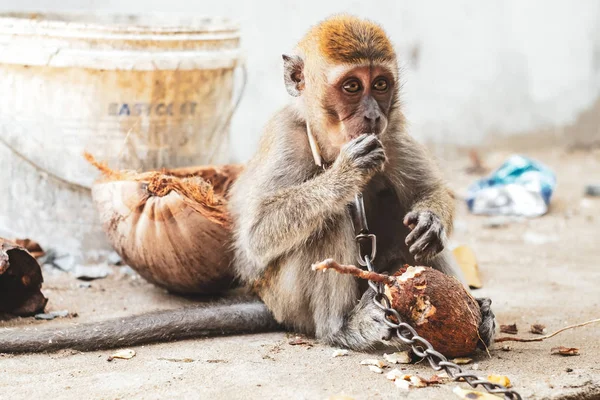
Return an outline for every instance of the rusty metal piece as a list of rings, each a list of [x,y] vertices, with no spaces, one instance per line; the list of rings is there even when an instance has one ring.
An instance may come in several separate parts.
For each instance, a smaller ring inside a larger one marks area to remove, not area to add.
[[[6,239],[0,238],[0,312],[5,312],[20,316],[29,316],[43,311],[48,300],[41,292],[41,288],[43,280],[40,266],[34,257],[23,247]]]

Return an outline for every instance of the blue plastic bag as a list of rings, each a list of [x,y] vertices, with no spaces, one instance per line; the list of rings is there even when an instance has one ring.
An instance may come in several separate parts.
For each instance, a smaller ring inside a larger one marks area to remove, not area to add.
[[[556,178],[554,172],[543,164],[521,155],[514,155],[488,177],[477,181],[469,187],[467,195],[467,204],[471,212],[475,214],[498,215],[510,215],[532,217],[541,216],[547,212],[551,197],[556,185]]]

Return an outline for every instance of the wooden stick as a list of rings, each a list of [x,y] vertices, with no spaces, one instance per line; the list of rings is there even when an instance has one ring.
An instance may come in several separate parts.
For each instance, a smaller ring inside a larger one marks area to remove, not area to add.
[[[600,322],[600,318],[588,321],[578,324],[565,327],[558,330],[550,334],[544,336],[533,338],[528,338],[510,337],[508,336],[495,339],[495,343],[502,342],[506,342],[510,341],[517,342],[537,342],[545,340],[557,335],[562,332],[567,330],[585,326],[594,323]]]
[[[331,259],[327,259],[323,261],[312,265],[312,269],[316,271],[321,269],[324,273],[326,269],[332,269],[341,274],[348,274],[370,281],[392,285],[394,282],[394,278],[390,276],[363,270],[353,265],[342,265]]]

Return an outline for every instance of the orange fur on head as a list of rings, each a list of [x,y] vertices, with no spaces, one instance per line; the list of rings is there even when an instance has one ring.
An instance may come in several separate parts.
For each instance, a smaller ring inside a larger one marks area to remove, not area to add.
[[[299,44],[299,48],[307,54],[310,47],[316,47],[327,60],[334,63],[357,63],[377,61],[395,61],[394,49],[384,30],[380,26],[373,22],[348,15],[339,15],[330,18],[313,27]]]

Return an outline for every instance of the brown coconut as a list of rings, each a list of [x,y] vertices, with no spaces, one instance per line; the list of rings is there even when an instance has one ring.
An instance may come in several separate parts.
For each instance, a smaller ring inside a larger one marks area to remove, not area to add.
[[[363,270],[351,265],[341,265],[332,260],[326,260],[321,263],[313,265],[313,269],[318,270],[333,269],[338,272],[353,275],[362,278],[385,284],[386,294],[391,300],[392,306],[399,314],[402,320],[412,326],[418,334],[430,342],[436,350],[448,357],[456,357],[469,355],[476,350],[479,340],[478,330],[481,320],[481,313],[478,303],[458,280],[429,267],[417,266],[405,266],[393,276],[389,276]]]
[[[226,208],[228,190],[241,171],[243,166],[234,165],[190,167],[138,173],[130,171],[113,171],[103,164],[97,162],[88,154],[87,159],[103,173],[103,177],[93,185],[92,196],[98,210],[103,227],[113,247],[126,263],[148,281],[175,293],[198,294],[211,294],[221,292],[231,287],[234,278],[230,266],[232,255],[229,244],[231,239],[231,221]]]
[[[43,279],[40,266],[34,257],[23,247],[6,239],[0,238],[0,312],[6,312],[20,316],[29,316],[43,311],[48,299],[42,294],[41,289]]]

